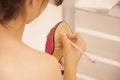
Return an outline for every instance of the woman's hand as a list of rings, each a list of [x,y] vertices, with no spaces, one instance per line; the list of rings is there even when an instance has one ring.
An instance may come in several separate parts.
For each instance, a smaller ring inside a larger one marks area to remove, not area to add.
[[[62,47],[64,62],[64,67],[66,64],[70,66],[71,65],[75,65],[76,66],[78,62],[82,55],[83,54],[79,52],[81,51],[78,51],[75,47],[70,44],[70,40],[74,43],[84,51],[86,50],[86,43],[85,42],[79,33],[75,33],[73,34],[69,34],[65,35],[67,34],[63,34],[61,35],[62,43]]]

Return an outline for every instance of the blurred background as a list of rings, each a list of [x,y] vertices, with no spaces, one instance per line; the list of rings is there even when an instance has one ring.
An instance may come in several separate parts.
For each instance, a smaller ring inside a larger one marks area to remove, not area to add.
[[[46,37],[51,28],[55,26],[54,25],[63,20],[67,22],[70,26],[73,31],[76,32],[80,32],[87,44],[87,54],[88,54],[96,60],[96,63],[94,64],[90,62],[83,56],[78,65],[77,70],[77,80],[120,80],[120,1],[118,0],[64,0],[64,3],[60,6],[59,7],[55,6],[52,4],[48,4],[48,5],[44,12],[35,20],[31,23],[26,25],[27,26],[25,29],[23,39],[24,42],[35,49],[44,51],[45,47]]]

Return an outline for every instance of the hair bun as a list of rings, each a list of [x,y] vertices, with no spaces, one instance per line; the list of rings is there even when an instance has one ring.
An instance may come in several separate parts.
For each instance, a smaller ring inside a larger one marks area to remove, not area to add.
[[[63,0],[55,0],[55,5],[57,5],[58,6],[62,4]]]

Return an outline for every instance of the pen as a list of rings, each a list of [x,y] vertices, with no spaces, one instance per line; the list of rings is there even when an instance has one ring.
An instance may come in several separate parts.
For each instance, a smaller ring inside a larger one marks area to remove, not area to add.
[[[70,40],[69,40],[71,45],[75,47],[76,49],[80,51],[80,54],[81,52],[83,56],[84,55],[87,59],[93,63],[95,63],[95,60],[88,55],[80,48]]]

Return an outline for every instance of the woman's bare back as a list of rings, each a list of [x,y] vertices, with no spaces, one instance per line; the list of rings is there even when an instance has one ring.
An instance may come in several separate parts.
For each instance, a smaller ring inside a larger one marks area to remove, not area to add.
[[[32,49],[21,42],[10,40],[8,40],[6,45],[0,45],[0,73],[1,77],[0,75],[0,80],[62,80],[62,78],[58,64],[56,59],[49,55],[44,53],[45,52],[42,52]],[[3,42],[2,43],[0,42],[2,44]]]

